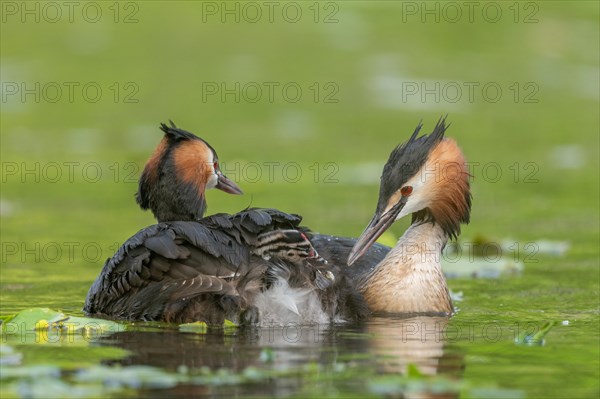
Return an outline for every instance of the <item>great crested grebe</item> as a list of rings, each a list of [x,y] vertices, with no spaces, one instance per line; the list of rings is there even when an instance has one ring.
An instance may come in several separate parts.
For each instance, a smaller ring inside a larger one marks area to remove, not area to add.
[[[126,241],[113,257],[107,260],[101,272],[89,290],[84,307],[86,314],[133,320],[161,320],[177,322],[204,321],[210,324],[222,324],[225,318],[241,324],[282,325],[291,322],[302,324],[323,323],[362,319],[368,311],[361,294],[353,287],[352,279],[344,274],[345,261],[356,240],[312,234],[298,225],[302,218],[273,209],[248,209],[233,215],[219,214],[203,217],[206,208],[205,189],[216,188],[236,195],[242,191],[220,171],[217,153],[208,143],[189,132],[162,124],[164,137],[144,168],[136,197],[138,204],[144,209],[151,209],[159,223],[145,228]],[[360,266],[365,269],[380,262],[389,249],[376,244],[369,252]],[[319,247],[327,254],[328,263],[318,255]],[[320,244],[316,251],[311,239]]]
[[[348,260],[349,265],[355,263],[385,230],[397,220],[412,214],[412,223],[394,247],[376,267],[356,272],[358,289],[364,296],[370,310],[374,312],[411,314],[418,313],[451,314],[453,310],[451,298],[441,267],[441,252],[449,239],[457,237],[460,233],[460,224],[469,222],[471,206],[470,177],[464,156],[455,141],[443,136],[447,128],[444,119],[440,119],[431,134],[417,137],[422,125],[418,125],[410,140],[393,150],[383,170],[377,207],[374,216],[354,246]]]
[[[360,275],[357,280],[358,288],[364,296],[371,311],[387,313],[422,313],[451,314],[453,310],[450,296],[441,266],[441,252],[450,238],[456,238],[460,233],[460,224],[469,222],[471,206],[470,176],[464,156],[455,141],[443,136],[447,128],[444,119],[440,119],[431,134],[417,137],[423,124],[418,125],[410,139],[393,150],[383,170],[375,215],[356,243],[348,259],[348,264],[352,265],[375,241],[386,230],[397,220],[412,214],[412,223],[394,247],[376,267]]]

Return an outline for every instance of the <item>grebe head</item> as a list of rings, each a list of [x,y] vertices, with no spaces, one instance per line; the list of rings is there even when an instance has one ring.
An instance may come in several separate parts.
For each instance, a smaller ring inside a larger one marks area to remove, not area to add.
[[[216,188],[231,194],[242,194],[242,190],[221,172],[216,151],[205,141],[190,132],[177,128],[172,121],[170,126],[161,123],[160,129],[164,132],[164,136],[146,165],[140,178],[136,200],[142,209],[151,209],[158,222],[171,221],[181,221],[198,220],[202,218],[206,209],[205,193],[207,189]]]
[[[413,223],[430,222],[439,225],[446,235],[451,238],[456,237],[460,234],[460,224],[469,222],[471,203],[471,198],[468,169],[462,152],[454,140],[443,137],[447,127],[445,119],[441,117],[431,134],[417,137],[423,124],[418,125],[410,139],[393,150],[383,170],[381,178],[379,197],[375,214],[371,221],[358,240],[350,254],[348,264],[354,263],[394,222],[409,214],[413,214]]]

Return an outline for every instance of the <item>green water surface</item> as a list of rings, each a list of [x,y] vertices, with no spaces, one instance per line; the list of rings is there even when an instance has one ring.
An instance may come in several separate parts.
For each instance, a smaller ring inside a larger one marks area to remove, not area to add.
[[[363,326],[337,326],[281,330],[181,333],[176,326],[154,326],[107,335],[43,340],[35,332],[2,336],[2,397],[203,396],[381,397],[592,398],[600,395],[599,380],[599,5],[592,1],[510,2],[475,3],[472,16],[462,2],[396,2],[390,1],[278,2],[271,20],[265,3],[135,1],[80,3],[70,17],[68,5],[31,2],[28,14],[24,2],[2,2],[1,49],[1,217],[0,316],[10,316],[26,308],[52,308],[79,317],[87,290],[105,261],[131,235],[153,222],[152,215],[138,210],[133,197],[141,167],[161,137],[157,125],[169,119],[206,139],[216,148],[225,172],[245,190],[244,197],[208,192],[209,213],[238,211],[248,206],[272,207],[303,215],[305,224],[317,232],[358,237],[376,206],[380,170],[393,147],[407,138],[421,118],[428,132],[442,114],[452,123],[447,134],[458,141],[472,167],[473,211],[459,241],[502,243],[500,257],[472,258],[463,252],[455,271],[481,261],[493,268],[508,259],[519,268],[488,279],[462,272],[448,282],[452,291],[463,295],[451,320],[375,318]],[[555,323],[542,340],[523,344],[549,322]],[[394,236],[402,235],[407,220],[391,228]]]

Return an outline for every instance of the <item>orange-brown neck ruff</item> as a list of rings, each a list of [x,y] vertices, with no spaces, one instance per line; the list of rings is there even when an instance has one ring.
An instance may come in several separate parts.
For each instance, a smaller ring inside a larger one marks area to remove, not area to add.
[[[151,156],[146,165],[144,169],[144,173],[146,174],[148,179],[150,183],[155,183],[158,178],[158,172],[160,165],[160,163],[163,158],[168,147],[168,141],[166,137],[163,137],[159,144]]]
[[[178,180],[186,184],[190,184],[197,189],[198,197],[204,197],[206,185],[213,172],[212,164],[213,160],[213,155],[211,150],[203,141],[197,140],[189,140],[183,142],[173,150],[173,160]]]
[[[456,238],[460,233],[460,224],[469,222],[470,218],[471,200],[470,185],[469,180],[470,176],[464,155],[454,140],[445,137],[431,152],[425,165],[419,173],[422,178],[427,179],[426,187],[427,193],[427,207],[424,211],[413,213],[413,222],[423,220],[432,220],[442,228],[449,238]]]
[[[159,170],[161,166],[161,163],[164,158],[169,145],[168,140],[165,136],[159,144],[147,162],[140,177],[138,191],[136,194],[136,200],[142,209],[148,209],[150,206],[150,188],[157,184],[159,176]]]

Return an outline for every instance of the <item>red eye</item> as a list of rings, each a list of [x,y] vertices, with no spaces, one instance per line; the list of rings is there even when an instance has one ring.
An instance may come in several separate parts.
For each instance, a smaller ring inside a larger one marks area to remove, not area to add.
[[[219,167],[218,162],[214,162],[213,165],[213,167],[215,171],[219,170]]]
[[[405,186],[400,189],[401,195],[405,197],[410,195],[411,194],[413,190],[412,186]]]

